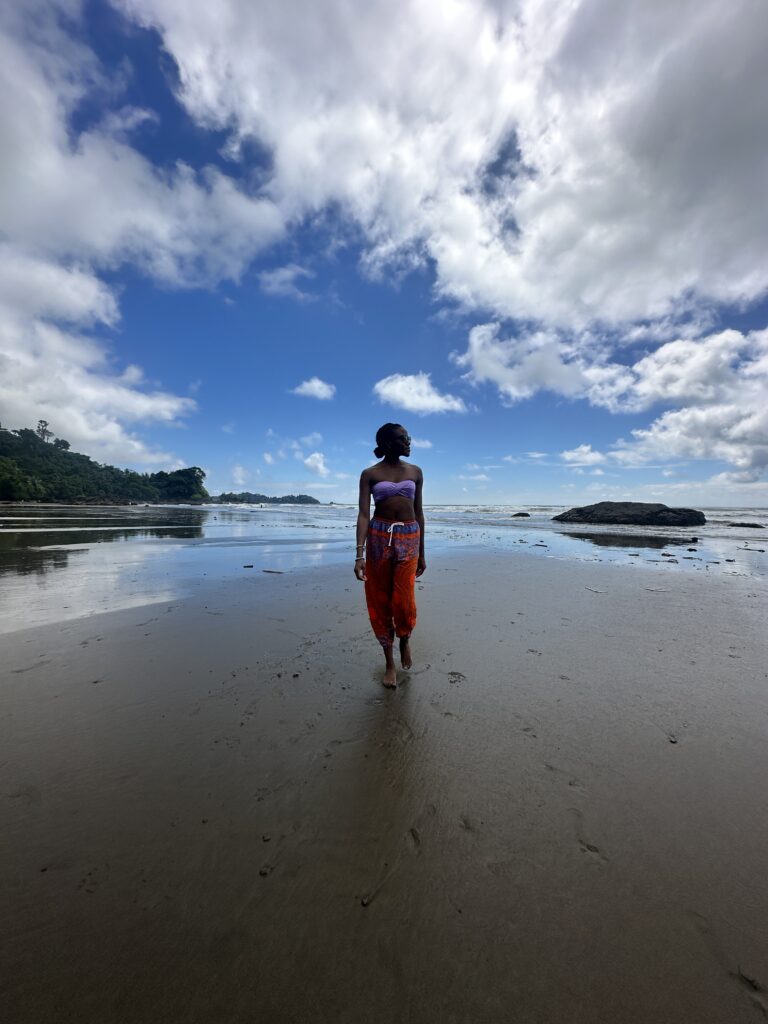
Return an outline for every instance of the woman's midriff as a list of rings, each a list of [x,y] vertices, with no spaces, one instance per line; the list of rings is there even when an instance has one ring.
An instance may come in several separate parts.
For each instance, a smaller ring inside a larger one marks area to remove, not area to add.
[[[409,521],[415,519],[415,510],[413,501],[403,496],[398,495],[394,495],[383,500],[375,505],[374,513],[374,517],[391,521]]]

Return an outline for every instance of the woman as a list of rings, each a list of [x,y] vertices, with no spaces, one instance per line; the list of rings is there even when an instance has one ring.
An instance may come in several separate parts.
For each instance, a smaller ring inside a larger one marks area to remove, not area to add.
[[[412,664],[409,640],[416,621],[414,582],[426,569],[424,554],[424,520],[422,508],[423,473],[419,467],[401,460],[401,456],[410,456],[411,438],[400,424],[387,423],[377,431],[374,454],[382,460],[361,473],[357,537],[355,576],[365,583],[366,600],[373,630],[383,649],[386,662],[383,686],[396,689],[397,680],[393,651],[395,634],[399,639],[401,666],[408,671]],[[369,518],[371,497],[374,502],[374,519]]]

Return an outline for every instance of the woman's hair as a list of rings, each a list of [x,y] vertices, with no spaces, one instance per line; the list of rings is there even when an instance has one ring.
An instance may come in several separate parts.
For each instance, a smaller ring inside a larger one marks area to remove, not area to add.
[[[395,431],[403,429],[401,425],[396,423],[386,423],[376,432],[376,447],[373,454],[378,458],[382,458],[393,439]]]

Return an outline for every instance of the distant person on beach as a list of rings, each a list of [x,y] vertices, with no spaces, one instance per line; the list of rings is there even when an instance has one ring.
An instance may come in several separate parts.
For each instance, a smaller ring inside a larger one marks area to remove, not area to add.
[[[393,657],[394,637],[398,636],[402,669],[409,670],[412,666],[410,637],[416,622],[415,579],[423,574],[426,568],[424,552],[424,520],[422,506],[423,473],[418,466],[400,460],[410,454],[411,439],[404,426],[388,422],[377,431],[374,453],[381,460],[361,473],[354,573],[357,579],[365,583],[366,602],[373,631],[382,646],[386,662],[383,686],[394,689],[397,685],[396,667]],[[370,516],[371,497],[374,502],[374,518]]]

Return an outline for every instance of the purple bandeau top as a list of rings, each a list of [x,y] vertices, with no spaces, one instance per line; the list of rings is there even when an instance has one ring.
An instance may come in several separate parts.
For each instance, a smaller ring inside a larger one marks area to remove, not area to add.
[[[371,489],[374,500],[377,503],[387,498],[397,495],[402,495],[414,499],[416,490],[416,483],[412,480],[406,480],[398,483],[383,481],[373,484]]]

